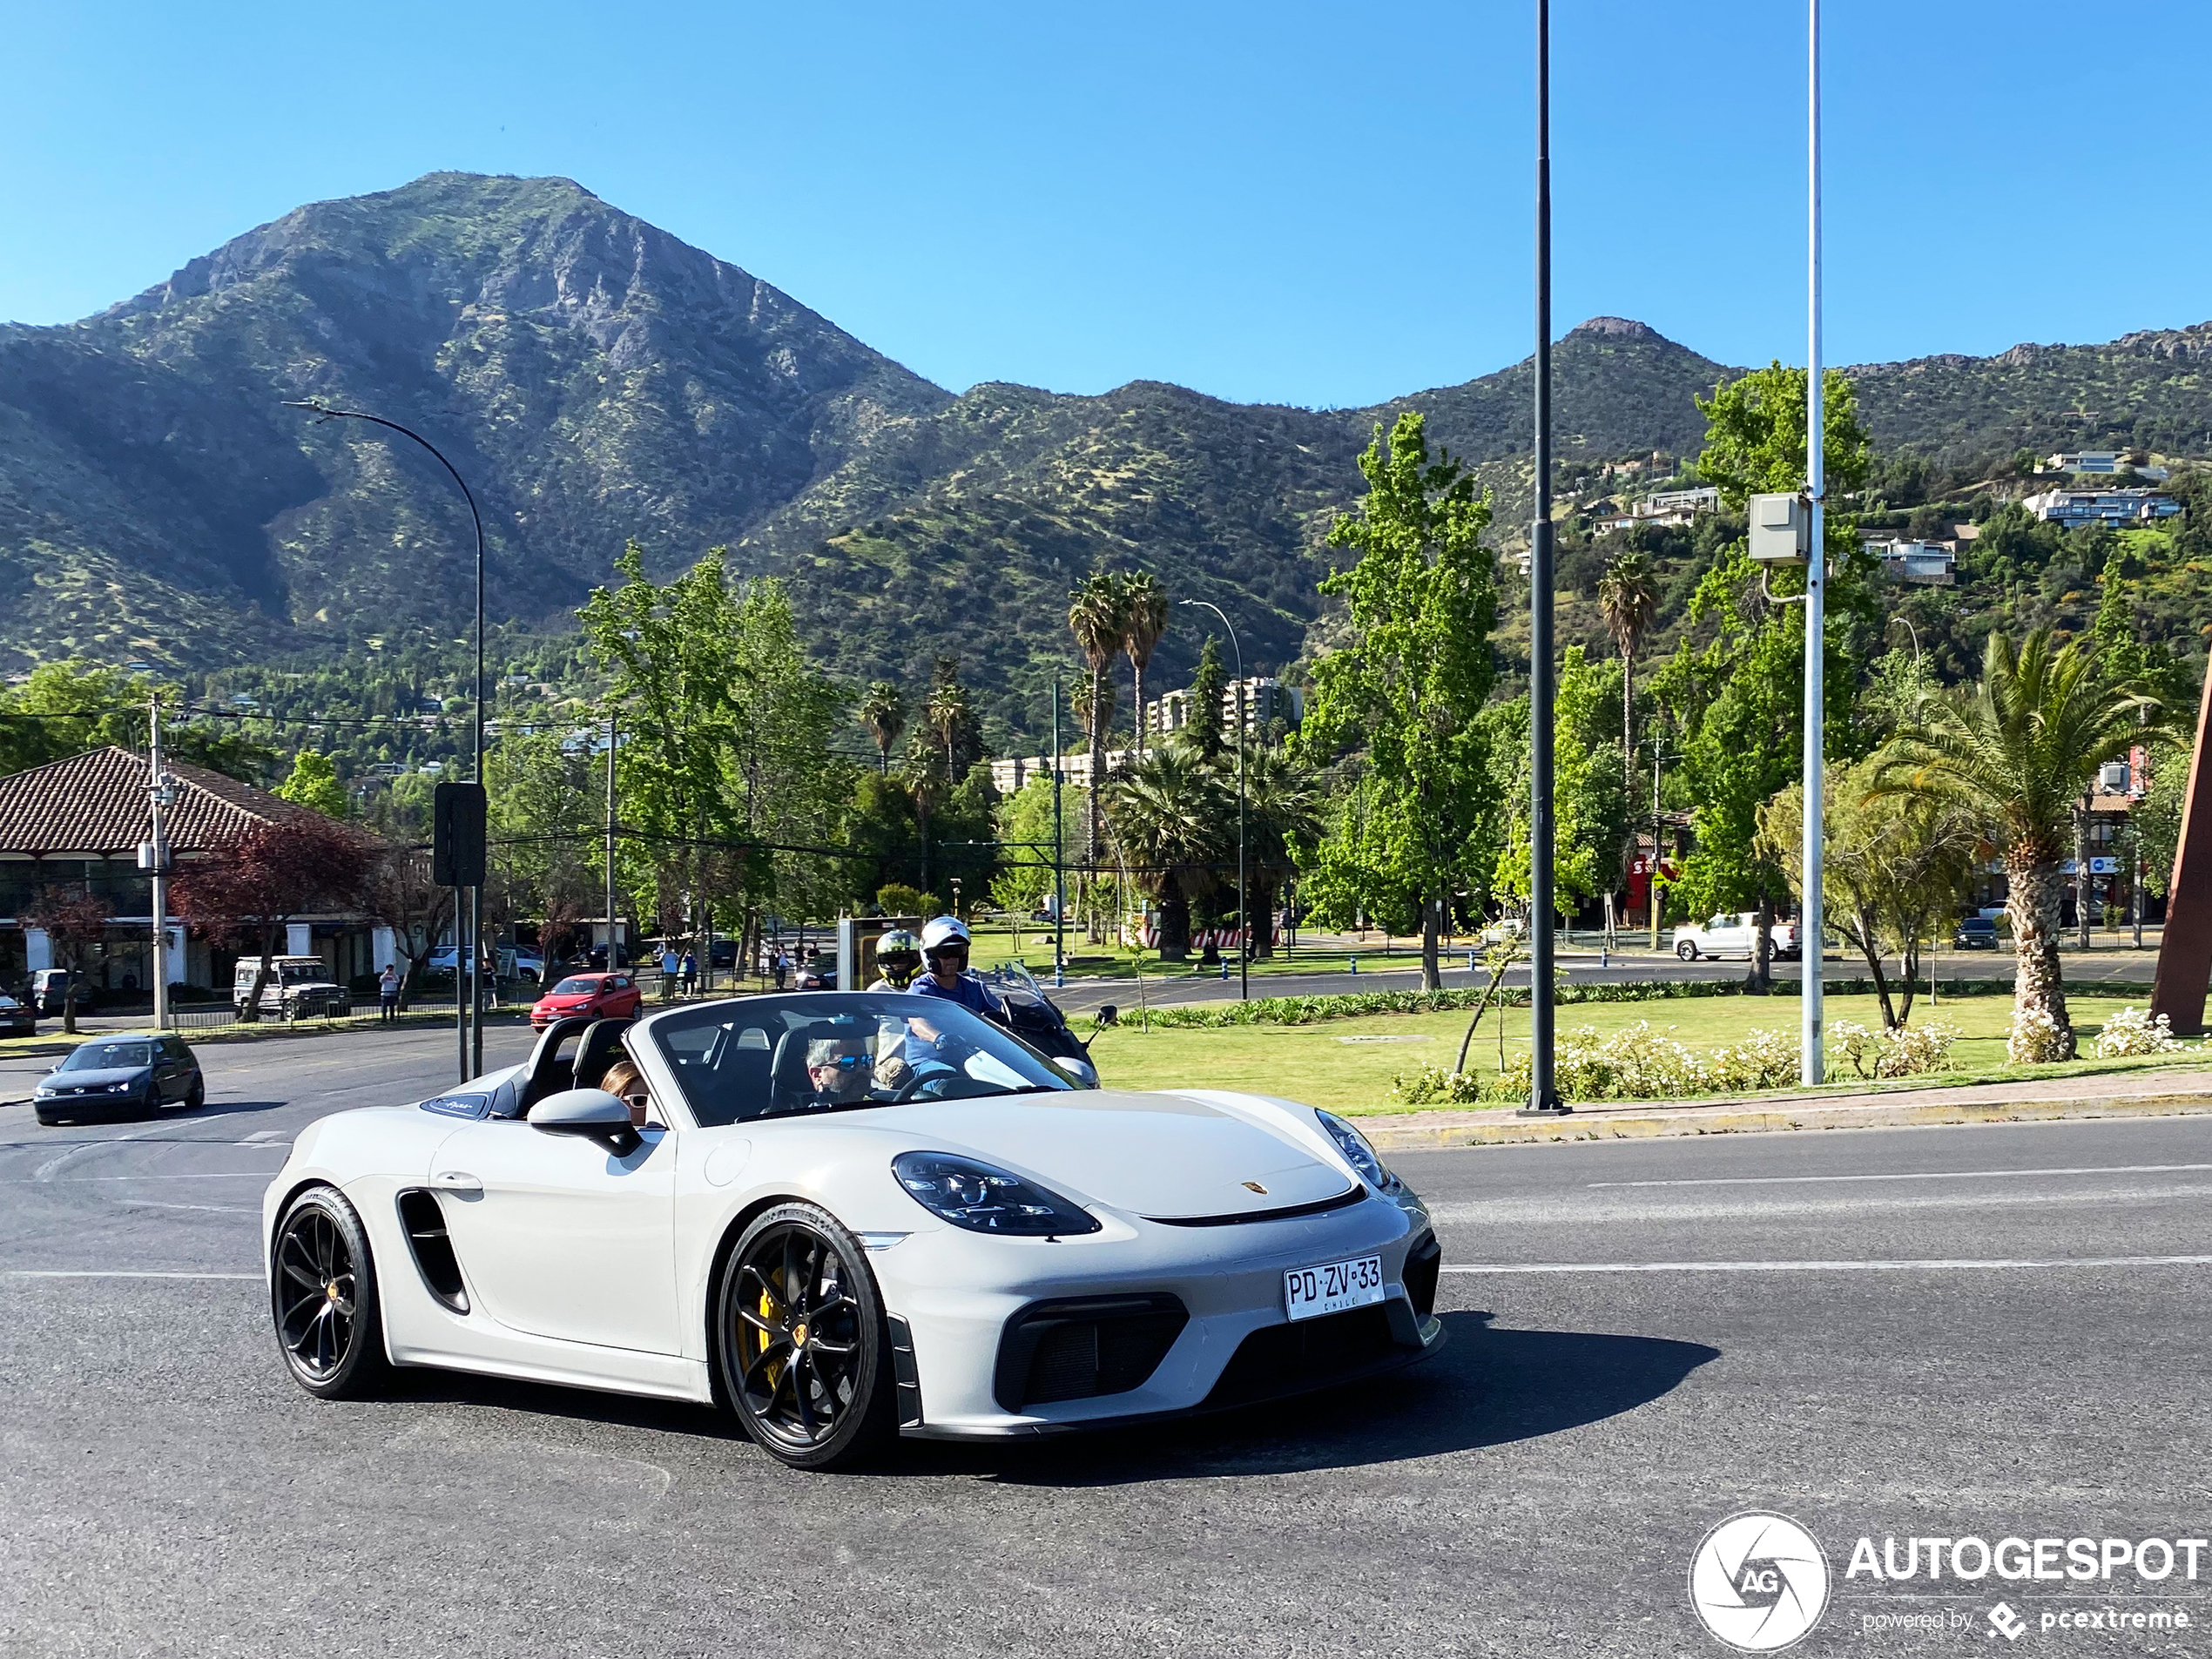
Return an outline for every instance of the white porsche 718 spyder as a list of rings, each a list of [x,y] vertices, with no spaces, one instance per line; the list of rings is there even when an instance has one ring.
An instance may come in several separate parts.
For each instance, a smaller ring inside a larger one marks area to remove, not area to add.
[[[1082,1062],[1050,1060],[955,1003],[906,994],[819,994],[743,997],[666,1010],[636,1022],[563,1020],[547,1030],[528,1062],[419,1103],[341,1112],[304,1130],[264,1200],[266,1262],[276,1334],[293,1377],[320,1397],[365,1393],[389,1365],[425,1366],[728,1406],[762,1447],[794,1467],[826,1467],[873,1453],[898,1434],[956,1439],[1031,1435],[1218,1409],[1339,1384],[1420,1359],[1443,1340],[1433,1307],[1441,1254],[1423,1205],[1345,1120],[1283,1099],[1208,1090],[1136,1093],[1098,1089]]]

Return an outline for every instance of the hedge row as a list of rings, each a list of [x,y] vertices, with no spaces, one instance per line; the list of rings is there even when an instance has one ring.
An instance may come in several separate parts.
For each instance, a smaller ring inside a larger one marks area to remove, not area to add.
[[[1299,1025],[1375,1015],[1427,1013],[1472,1009],[1484,995],[1480,987],[1427,991],[1394,990],[1177,1005],[1150,1009],[1148,1020],[1154,1027],[1212,1028],[1266,1024]],[[1556,987],[1555,1004],[1619,1003],[1746,995],[1743,981],[1683,980],[1615,983],[1568,983]],[[1941,996],[2011,995],[2011,980],[1941,981]],[[1871,995],[1875,988],[1870,979],[1830,980],[1824,988],[1835,995]],[[2148,995],[2148,986],[2102,984],[2074,988],[2103,995]],[[1798,994],[1797,981],[1777,980],[1771,995],[1794,1001]],[[1507,1006],[1527,1006],[1529,992],[1523,987],[1506,989],[1502,999]],[[1143,1017],[1136,1008],[1123,1008],[1118,1015],[1121,1023],[1135,1022]]]

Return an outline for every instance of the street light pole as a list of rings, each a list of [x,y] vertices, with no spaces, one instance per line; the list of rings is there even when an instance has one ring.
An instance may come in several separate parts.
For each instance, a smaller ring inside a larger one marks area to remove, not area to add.
[[[358,419],[402,435],[423,448],[442,465],[461,491],[469,509],[475,532],[474,724],[474,780],[481,788],[484,781],[485,732],[484,675],[485,593],[485,549],[482,518],[472,493],[455,465],[426,437],[397,421],[364,412],[331,408],[314,400],[284,400],[284,406],[308,410],[320,421],[339,418]],[[465,990],[466,1011],[456,1008],[464,1045],[463,1069],[469,1076],[482,1074],[482,1035],[481,1014],[482,889],[474,886],[469,890],[467,941],[462,942],[461,907],[456,894],[456,1003],[462,1002]]]
[[[1799,934],[1801,974],[1801,1082],[1807,1086],[1819,1085],[1824,1077],[1824,430],[1822,357],[1822,243],[1819,0],[1809,0],[1809,129],[1807,494],[1809,501],[1810,546],[1806,567],[1804,707],[1803,894]]]
[[[1178,604],[1207,609],[1221,619],[1230,637],[1237,664],[1238,772],[1238,877],[1240,1000],[1249,999],[1250,922],[1246,866],[1246,697],[1248,692],[1241,656],[1241,649],[1232,624],[1220,607],[1205,600],[1182,600]]]
[[[1551,217],[1548,136],[1549,123],[1548,0],[1536,0],[1536,145],[1533,475],[1534,481],[1529,573],[1531,588],[1530,685],[1531,799],[1530,930],[1531,1093],[1525,1114],[1551,1116],[1571,1110],[1558,1097],[1554,1082],[1554,704],[1555,691],[1553,657],[1554,549],[1551,512]]]
[[[168,853],[163,813],[173,796],[173,787],[164,776],[160,738],[160,705],[158,693],[150,697],[149,727],[149,777],[151,907],[152,914],[152,972],[155,1029],[169,1029],[168,957],[166,909],[166,880]]]
[[[606,774],[606,805],[604,831],[604,906],[606,920],[606,972],[612,973],[617,969],[616,938],[616,898],[617,781],[616,754],[617,737],[617,717],[610,707],[607,721],[608,755]]]
[[[1054,823],[1054,860],[1055,988],[1063,988],[1066,981],[1064,947],[1065,927],[1064,834],[1062,821],[1062,759],[1061,750],[1061,682],[1055,671],[1052,700],[1052,781]]]

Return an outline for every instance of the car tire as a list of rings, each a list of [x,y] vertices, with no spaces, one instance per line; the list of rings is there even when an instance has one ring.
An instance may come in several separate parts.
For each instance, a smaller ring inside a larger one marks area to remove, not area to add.
[[[1676,946],[1676,954],[1680,961],[1686,962],[1693,962],[1698,959],[1698,952],[1696,945],[1692,941],[1684,941]]]
[[[310,1187],[293,1200],[279,1224],[272,1255],[271,1312],[280,1352],[296,1384],[319,1399],[354,1399],[374,1394],[388,1379],[389,1362],[384,1341],[374,1263],[365,1229],[352,1205],[334,1187]]]
[[[792,1202],[767,1209],[747,1226],[725,1263],[717,1296],[715,1359],[723,1394],[749,1436],[772,1457],[795,1469],[819,1470],[853,1467],[880,1457],[897,1437],[897,1399],[888,1325],[879,1290],[860,1242],[832,1216],[815,1205]]]
[[[186,1094],[184,1103],[186,1109],[195,1111],[205,1106],[206,1096],[204,1076],[196,1076]]]

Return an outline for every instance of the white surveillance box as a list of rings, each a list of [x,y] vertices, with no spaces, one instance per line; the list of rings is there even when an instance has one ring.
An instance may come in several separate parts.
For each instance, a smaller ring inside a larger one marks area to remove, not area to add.
[[[1752,495],[1749,501],[1749,556],[1753,562],[1769,564],[1803,565],[1809,562],[1811,528],[1810,502],[1797,494]]]

